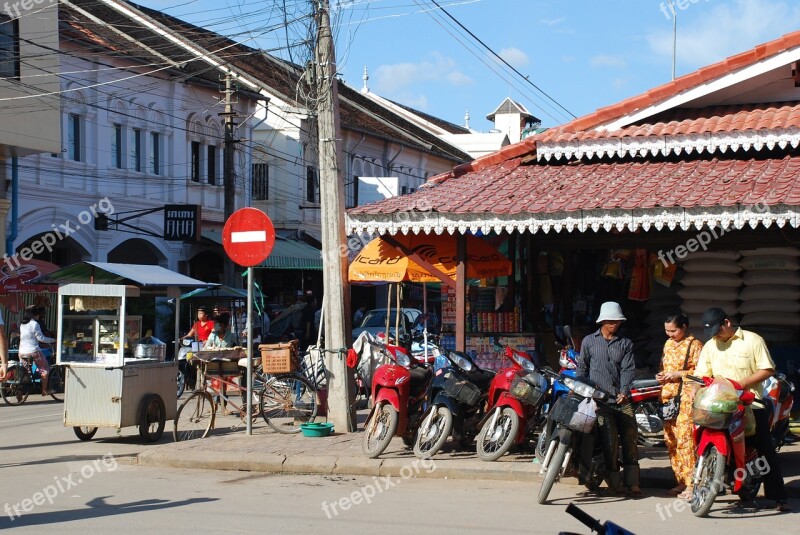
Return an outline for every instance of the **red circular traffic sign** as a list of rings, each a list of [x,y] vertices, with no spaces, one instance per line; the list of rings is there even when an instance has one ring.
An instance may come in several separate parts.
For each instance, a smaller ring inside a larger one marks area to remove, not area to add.
[[[231,215],[226,222],[223,229],[223,246],[226,253],[236,264],[246,267],[256,266],[267,258],[272,251],[275,241],[275,232],[273,224],[269,217],[262,211],[251,207],[247,207],[238,210]]]

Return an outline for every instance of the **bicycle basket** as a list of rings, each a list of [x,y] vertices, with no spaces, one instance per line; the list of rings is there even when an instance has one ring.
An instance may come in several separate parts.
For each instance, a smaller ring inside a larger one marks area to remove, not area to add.
[[[291,343],[267,344],[261,344],[258,346],[261,354],[263,372],[271,374],[288,373],[292,373],[298,368],[298,342],[294,339]]]
[[[517,376],[512,380],[509,392],[512,395],[527,404],[534,405],[538,405],[544,394],[545,393],[541,389],[527,381],[522,376]]]
[[[596,422],[596,414],[586,414],[582,409],[581,402],[585,399],[575,396],[567,395],[560,398],[551,410],[552,414],[552,419],[558,423],[576,432],[587,433],[592,430]]]
[[[470,382],[465,380],[459,380],[454,374],[450,373],[445,379],[444,390],[446,393],[461,403],[471,406],[476,404],[480,400],[481,394],[480,389]]]

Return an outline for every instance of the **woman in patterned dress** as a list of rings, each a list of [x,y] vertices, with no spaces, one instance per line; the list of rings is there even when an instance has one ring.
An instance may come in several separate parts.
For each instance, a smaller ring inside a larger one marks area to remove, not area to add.
[[[687,334],[688,326],[688,317],[682,313],[674,313],[665,318],[665,332],[669,339],[665,343],[661,364],[661,370],[655,377],[662,384],[661,401],[666,402],[678,394],[679,386],[685,375],[692,374],[697,364],[703,344],[691,334]],[[695,461],[695,450],[693,442],[692,399],[693,388],[682,388],[679,414],[675,420],[664,422],[664,433],[671,463],[678,485],[670,490],[670,494],[686,499],[691,499],[692,491],[692,478]]]

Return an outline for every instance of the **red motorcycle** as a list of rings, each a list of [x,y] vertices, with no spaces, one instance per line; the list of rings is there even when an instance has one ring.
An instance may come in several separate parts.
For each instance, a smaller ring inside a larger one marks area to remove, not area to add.
[[[549,387],[548,381],[537,369],[531,357],[527,354],[509,347],[505,347],[505,357],[511,364],[495,375],[489,387],[487,403],[490,408],[479,424],[480,430],[477,439],[477,454],[482,461],[494,461],[506,453],[513,444],[521,444],[532,437],[541,422],[539,417],[545,394]]]
[[[371,388],[373,407],[366,420],[363,447],[363,452],[370,458],[375,458],[385,451],[393,436],[401,436],[405,444],[409,446],[413,444],[420,419],[423,413],[429,384],[433,375],[430,367],[418,365],[401,346],[383,345],[387,355],[392,362],[379,366],[372,377]]]
[[[744,389],[740,383],[723,378],[698,378],[687,375],[688,379],[704,384],[706,388],[714,386],[720,389],[733,389],[738,397],[734,412],[702,409],[696,399],[693,411],[694,429],[694,438],[697,454],[693,483],[693,492],[691,508],[695,516],[702,517],[707,515],[717,497],[732,485],[732,491],[746,501],[750,501],[756,496],[763,476],[769,469],[765,460],[758,456],[756,448],[745,444],[746,426],[755,423],[745,421],[746,408],[754,402],[761,404],[752,392]]]
[[[794,403],[793,394],[795,386],[782,373],[778,373],[765,380],[762,384],[762,397],[765,402],[765,406],[769,418],[771,434],[776,451],[786,444],[791,410]]]
[[[636,379],[631,386],[631,400],[637,425],[639,443],[645,446],[655,446],[664,442],[664,424],[658,412],[662,387],[656,379]]]

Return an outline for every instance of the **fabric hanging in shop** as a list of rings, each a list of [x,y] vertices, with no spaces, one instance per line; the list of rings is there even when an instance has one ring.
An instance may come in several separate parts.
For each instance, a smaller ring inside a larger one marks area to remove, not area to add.
[[[634,266],[632,270],[628,298],[633,301],[648,301],[651,289],[650,284],[650,276],[648,261],[648,252],[644,249],[637,249],[635,255]]]

